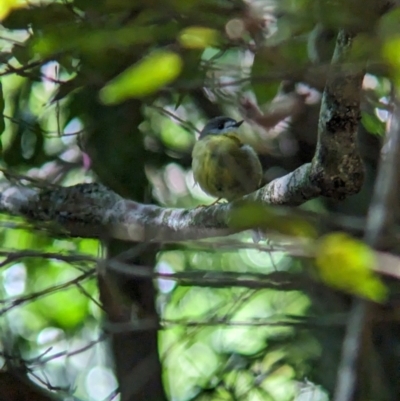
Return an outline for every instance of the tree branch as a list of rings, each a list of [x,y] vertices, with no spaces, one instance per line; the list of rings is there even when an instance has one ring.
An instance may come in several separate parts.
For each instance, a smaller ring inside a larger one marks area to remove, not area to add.
[[[235,232],[229,225],[230,212],[235,203],[188,210],[163,208],[152,205],[146,205],[124,199],[99,184],[82,184],[70,187],[40,190],[17,186],[3,186],[0,196],[0,212],[22,216],[36,222],[58,224],[71,235],[89,237],[108,237],[131,241],[153,241],[193,239],[226,235]],[[294,171],[269,183],[259,190],[245,197],[245,199],[273,205],[299,205],[318,196],[324,196],[342,199],[359,191],[363,181],[363,166],[356,144],[356,136],[360,115],[360,94],[364,71],[343,63],[351,50],[353,36],[341,30],[338,36],[332,67],[322,101],[318,134],[317,151],[311,164],[305,164]]]

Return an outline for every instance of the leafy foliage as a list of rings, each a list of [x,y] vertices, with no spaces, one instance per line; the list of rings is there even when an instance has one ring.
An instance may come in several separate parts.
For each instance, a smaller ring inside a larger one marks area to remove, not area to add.
[[[317,252],[316,259],[316,264],[320,277],[329,285],[370,299],[379,302],[385,301],[387,297],[387,290],[379,278],[372,272],[376,263],[373,251],[366,245],[350,237],[344,233],[334,233],[321,239]]]
[[[156,259],[158,301],[163,327],[159,337],[165,387],[171,400],[291,400],[313,390],[322,401],[333,389],[344,322],[338,329],[335,315],[347,312],[349,292],[382,302],[389,291],[369,269],[371,250],[349,236],[322,236],[316,260],[323,284],[310,275],[315,261],[295,257],[292,247],[295,238],[315,238],[329,228],[317,226],[306,212],[317,212],[333,221],[330,211],[362,216],[370,199],[382,134],[386,123],[390,80],[399,83],[399,12],[396,8],[377,20],[373,0],[324,2],[307,0],[245,3],[239,0],[81,0],[20,3],[10,0],[0,2],[0,76],[0,125],[3,178],[33,185],[67,185],[98,180],[125,197],[166,206],[188,208],[213,201],[194,185],[190,169],[190,155],[197,131],[213,116],[226,114],[238,119],[243,115],[249,123],[242,126],[241,136],[259,152],[267,182],[311,161],[316,142],[319,106],[337,31],[342,27],[361,32],[352,61],[356,65],[369,63],[364,88],[360,145],[370,178],[360,194],[339,204],[320,199],[304,205],[302,218],[255,205],[239,205],[232,218],[232,225],[239,228],[261,227],[269,236],[258,246],[252,246],[246,233],[231,240],[163,246]],[[98,333],[103,314],[95,268],[100,244],[94,240],[48,237],[19,220],[3,216],[0,222],[2,318],[10,340],[45,387],[93,400],[111,398],[117,387],[107,347],[98,345],[104,338]],[[316,25],[325,28],[314,36]],[[4,340],[4,357],[9,348]]]

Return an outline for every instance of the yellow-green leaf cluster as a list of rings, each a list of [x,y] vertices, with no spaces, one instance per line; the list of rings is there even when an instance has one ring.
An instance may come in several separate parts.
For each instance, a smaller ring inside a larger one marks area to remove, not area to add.
[[[338,232],[327,235],[319,240],[316,251],[315,263],[321,280],[328,285],[340,290],[365,298],[378,302],[383,302],[387,296],[387,289],[380,279],[373,270],[376,263],[375,256],[373,250],[361,241],[353,238],[345,233]]]
[[[11,11],[16,8],[21,7],[21,4],[19,0],[1,0],[0,3],[0,21],[1,21],[6,18]]]
[[[150,95],[176,79],[179,75],[182,69],[183,62],[180,56],[174,52],[170,51],[156,51],[151,54],[136,64],[128,68],[104,86],[100,92],[100,97],[104,104],[118,104],[130,98],[139,98]]]
[[[384,45],[382,50],[384,59],[388,62],[393,71],[398,85],[400,82],[400,36],[395,36],[387,40]]]
[[[219,33],[214,29],[198,26],[193,26],[185,29],[181,31],[178,37],[178,41],[183,47],[191,49],[203,49],[207,47],[211,47],[216,46],[219,42]]]

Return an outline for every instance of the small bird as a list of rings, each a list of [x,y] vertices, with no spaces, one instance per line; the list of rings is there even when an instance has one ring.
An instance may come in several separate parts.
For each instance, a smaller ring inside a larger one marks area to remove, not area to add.
[[[207,123],[201,132],[198,140],[193,148],[192,157],[192,168],[195,181],[199,184],[203,191],[212,196],[218,198],[216,202],[223,198],[229,201],[239,198],[258,189],[260,186],[262,178],[262,166],[256,153],[252,147],[242,142],[237,131],[243,121],[238,122],[231,118],[222,116],[212,119]]]

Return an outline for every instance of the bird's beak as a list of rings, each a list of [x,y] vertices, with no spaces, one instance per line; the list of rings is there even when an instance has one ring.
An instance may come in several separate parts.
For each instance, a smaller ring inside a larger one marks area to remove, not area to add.
[[[237,128],[241,126],[244,121],[245,120],[242,120],[238,122],[233,126]]]

